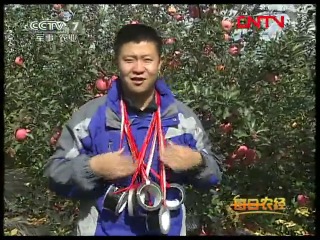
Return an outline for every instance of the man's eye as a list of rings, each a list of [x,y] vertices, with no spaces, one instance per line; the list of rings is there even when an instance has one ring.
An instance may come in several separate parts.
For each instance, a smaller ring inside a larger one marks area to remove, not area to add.
[[[133,59],[125,59],[125,62],[133,62]]]
[[[151,59],[145,59],[146,62],[151,62],[153,60]]]

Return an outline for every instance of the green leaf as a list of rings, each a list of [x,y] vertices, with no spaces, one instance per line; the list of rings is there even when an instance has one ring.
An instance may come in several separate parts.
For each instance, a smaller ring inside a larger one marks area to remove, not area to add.
[[[195,101],[196,100],[188,99],[183,102],[187,105],[190,106],[190,104],[194,103]]]
[[[90,72],[97,76],[98,76],[98,72],[99,73],[97,69],[93,68],[90,68],[89,71]]]
[[[233,100],[237,98],[240,94],[240,90],[234,90],[236,91],[232,91],[229,96],[229,99],[233,99]]]
[[[267,128],[262,128],[264,129],[259,129],[256,133],[258,134],[264,132],[266,132],[271,131]]]
[[[33,134],[28,133],[27,136],[31,138],[33,141],[34,139],[34,138]]]
[[[260,151],[256,150],[255,151],[259,159],[261,159],[262,153]]]
[[[234,136],[238,139],[239,139],[250,136],[251,135],[248,135],[245,131],[239,130],[235,130],[233,133]]]
[[[254,117],[250,123],[250,131],[253,131],[255,127],[256,123],[256,119]]]
[[[198,96],[199,91],[198,93],[198,87],[194,84],[192,84],[193,90],[196,96],[197,94]]]
[[[222,119],[226,119],[230,114],[229,109],[227,106],[224,110],[223,114]]]
[[[19,143],[14,146],[14,151],[17,152],[18,152],[21,147],[21,143],[20,145]]]
[[[46,122],[43,122],[44,127],[49,130],[51,129],[50,125]]]
[[[212,108],[208,105],[205,105],[201,108],[205,111],[208,111]]]
[[[215,116],[220,117],[221,117],[222,113],[222,108],[219,106],[215,112]]]
[[[246,117],[250,114],[249,109],[245,108],[243,112],[243,115]]]

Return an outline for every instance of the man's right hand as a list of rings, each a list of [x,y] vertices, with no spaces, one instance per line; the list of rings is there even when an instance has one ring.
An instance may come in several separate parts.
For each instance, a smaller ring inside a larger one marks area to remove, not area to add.
[[[89,164],[93,172],[98,175],[108,180],[112,180],[119,179],[132,175],[133,175],[136,170],[137,166],[136,162],[134,163],[132,158],[129,156],[123,155],[124,149],[122,149],[116,152],[108,153],[107,153],[95,156],[90,159]]]

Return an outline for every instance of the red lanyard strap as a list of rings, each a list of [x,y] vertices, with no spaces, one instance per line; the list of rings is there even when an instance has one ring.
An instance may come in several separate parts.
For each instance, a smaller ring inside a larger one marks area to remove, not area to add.
[[[146,154],[146,151],[155,128],[157,118],[153,117],[144,141],[140,152],[139,152],[130,128],[128,116],[125,109],[125,131],[128,139],[128,143],[133,156],[137,162],[138,164],[137,170],[133,177],[132,182],[135,182],[136,178],[139,174],[142,175],[142,176],[145,181],[147,177],[146,174],[144,167],[143,169],[144,163],[144,158]]]
[[[161,122],[160,103],[161,100],[160,95],[157,91],[156,94],[156,102],[158,106],[158,111],[154,114],[147,133],[140,152],[139,152],[132,133],[126,107],[123,101],[121,100],[122,121],[125,121],[121,125],[121,146],[125,134],[128,140],[128,144],[134,159],[138,164],[137,169],[133,176],[130,184],[127,188],[121,189],[114,193],[119,193],[130,190],[130,189],[135,188],[140,184],[136,182],[139,175],[141,176],[145,182],[148,178],[146,171],[146,165],[144,159],[148,145],[153,134],[154,130],[157,130],[158,139],[160,147],[160,150],[164,145],[164,139],[163,135]],[[164,165],[160,161],[160,175],[155,170],[151,168],[150,170],[155,177],[159,179],[160,185],[162,187],[162,191],[166,191],[166,188],[170,186],[166,181]]]
[[[143,163],[144,163],[144,156],[145,156],[148,144],[150,141],[153,131],[154,128],[155,130],[156,119],[157,118],[153,117],[143,144],[141,151],[139,153],[131,131],[130,124],[128,118],[127,112],[125,108],[123,108],[124,114],[124,131],[126,134],[128,140],[128,144],[134,159],[138,164],[137,169],[134,174],[130,183],[129,187],[120,190],[115,193],[120,193],[129,190],[138,186],[136,182],[138,176],[141,175],[145,181],[147,178]]]
[[[163,196],[162,202],[163,200],[163,205],[166,206],[166,188],[170,186],[167,185],[166,178],[166,173],[164,164],[161,160],[160,163],[160,185]],[[160,159],[161,157],[161,152],[164,150],[165,144],[164,136],[162,130],[161,113],[158,109],[157,114],[157,126],[158,136],[160,155]],[[161,97],[159,96],[158,96],[159,98]]]

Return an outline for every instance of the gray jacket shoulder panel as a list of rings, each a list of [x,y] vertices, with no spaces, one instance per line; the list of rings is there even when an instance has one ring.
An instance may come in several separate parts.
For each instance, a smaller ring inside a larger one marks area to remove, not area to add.
[[[107,95],[102,96],[104,97],[97,98],[90,100],[79,108],[78,110],[73,113],[72,117],[68,123],[68,125],[72,128],[73,128],[79,123],[85,120],[86,119],[91,119],[94,115],[100,106],[104,104],[106,102],[107,96]]]
[[[191,108],[184,103],[179,100],[176,100],[176,104],[178,108],[186,118],[193,117],[195,120],[197,124],[197,125],[202,127],[202,124],[198,117]]]
[[[107,96],[108,95],[104,95],[103,97],[96,98],[89,101],[83,105],[79,108],[79,111],[84,112],[84,115],[88,117],[92,117],[98,108],[106,102]]]
[[[81,154],[80,152],[83,148],[82,141],[84,139],[89,135],[88,131],[88,127],[91,121],[91,119],[98,109],[106,100],[107,96],[103,96],[89,101],[78,109],[80,110],[75,111],[70,119],[63,128],[62,132],[57,144],[57,148],[54,154],[50,158],[44,169],[44,175],[50,179],[54,184],[66,184],[76,186],[81,189],[87,191],[91,191],[97,186],[97,182],[100,178],[93,173],[89,166],[89,160],[91,157],[85,154]]]

